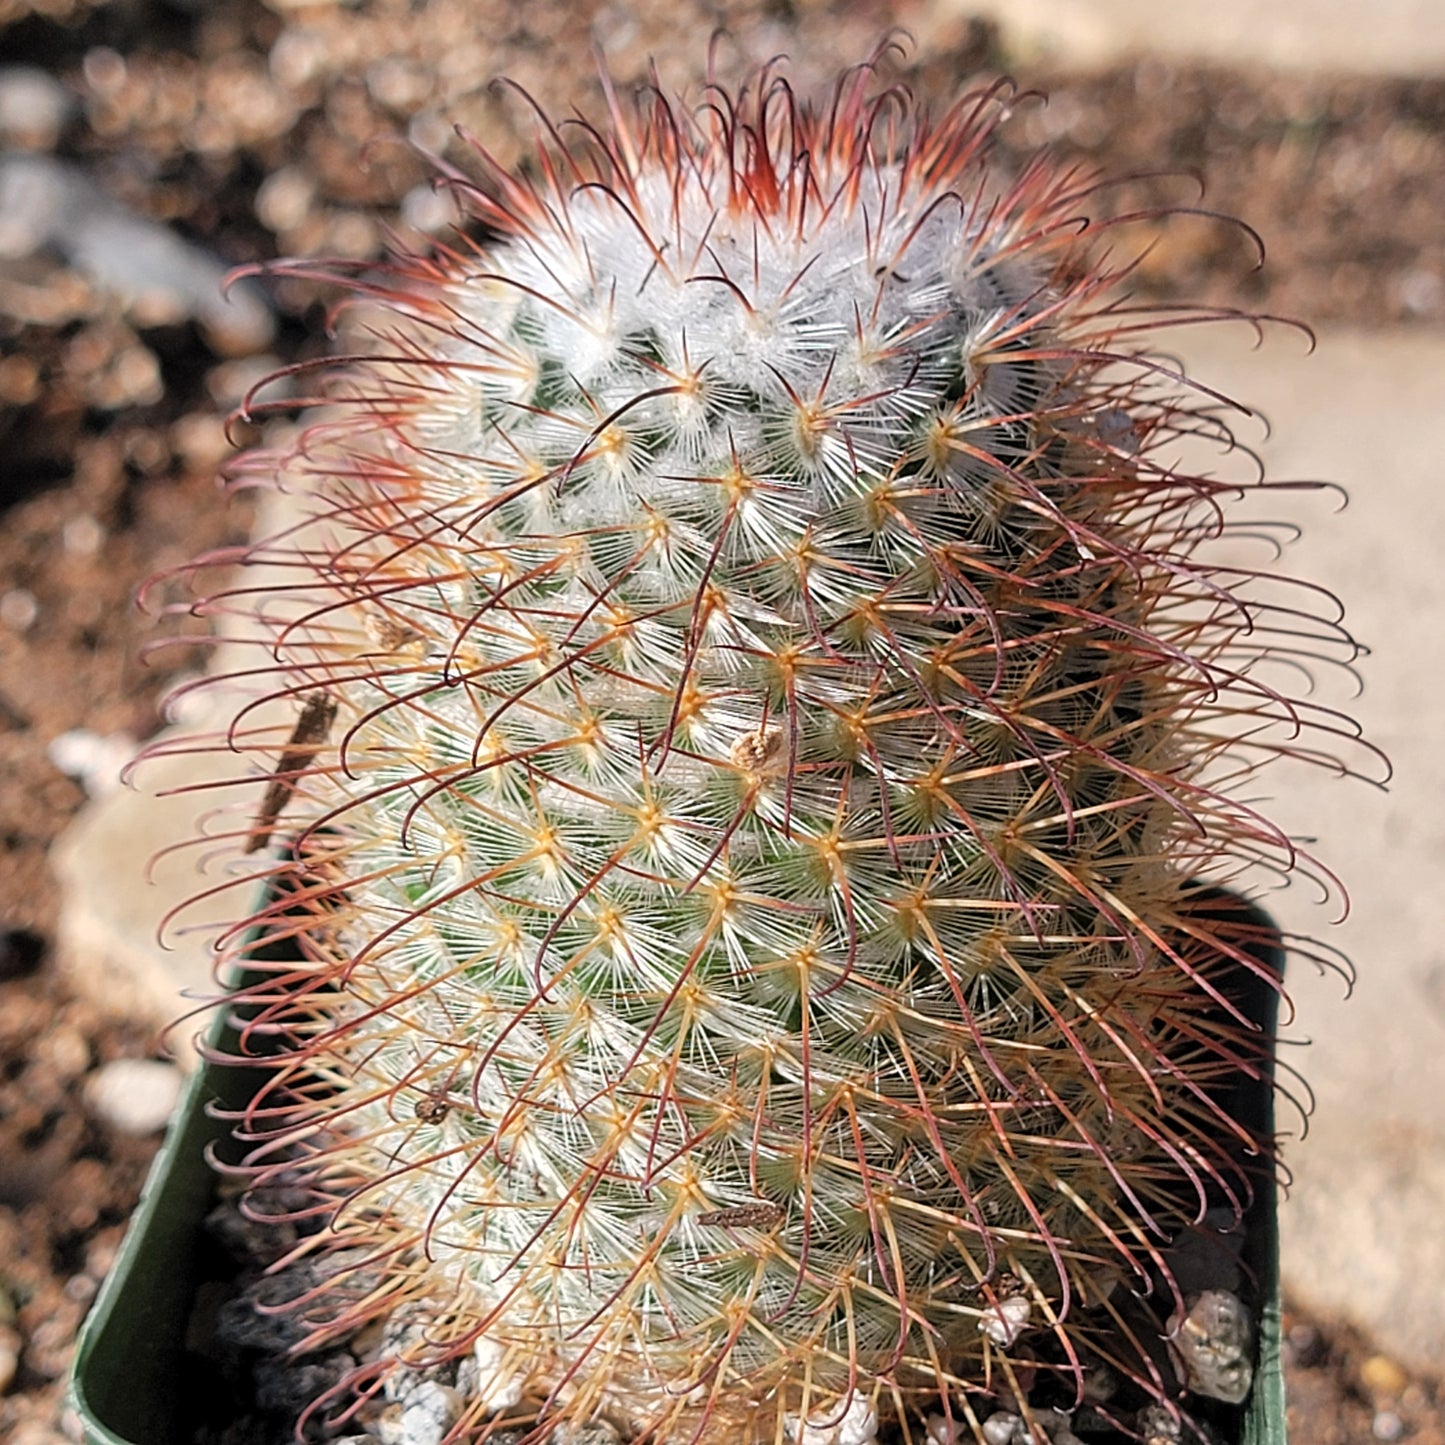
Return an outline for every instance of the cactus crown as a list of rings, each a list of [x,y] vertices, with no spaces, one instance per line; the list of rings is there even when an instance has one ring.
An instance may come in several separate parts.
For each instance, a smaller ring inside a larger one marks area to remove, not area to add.
[[[311,703],[295,738],[243,708],[225,742],[268,756],[279,790],[242,840],[264,845],[282,802],[297,843],[272,871],[292,881],[260,918],[307,953],[244,996],[284,1054],[247,1117],[253,1181],[301,1180],[337,1254],[326,1290],[301,1302],[315,1345],[380,1315],[416,1326],[392,1374],[464,1353],[477,1362],[446,1424],[456,1438],[503,1418],[609,1420],[655,1439],[863,1440],[888,1417],[915,1434],[930,1410],[965,1434],[1042,1370],[1072,1401],[1089,1360],[1108,1359],[1155,1396],[1170,1390],[1114,1301],[1168,1273],[1163,1250],[1213,1203],[1239,1210],[1249,1190],[1238,1156],[1270,1147],[1228,1118],[1220,1092],[1268,1055],[1225,982],[1252,963],[1244,944],[1190,906],[1191,878],[1226,879],[1260,854],[1290,860],[1286,842],[1206,776],[1237,724],[1297,714],[1249,676],[1251,610],[1195,552],[1218,529],[1216,484],[1174,474],[1157,453],[1214,413],[1141,355],[1119,277],[1079,214],[1093,179],[1037,163],[1002,181],[982,161],[1009,92],[976,92],[931,124],[861,68],[815,113],[771,73],[689,108],[656,94],[543,146],[533,174],[459,186],[492,237],[356,281],[374,337],[325,389],[331,408],[284,457],[254,456],[244,470],[303,496],[306,520],[252,557],[287,565],[290,583],[242,600],[266,625],[264,687]]]

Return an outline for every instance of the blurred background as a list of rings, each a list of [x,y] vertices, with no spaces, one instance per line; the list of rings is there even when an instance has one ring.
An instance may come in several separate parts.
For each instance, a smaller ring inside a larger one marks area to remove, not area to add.
[[[715,29],[724,75],[783,53],[797,89],[816,93],[895,25],[910,36],[892,68],[923,98],[942,104],[969,80],[1008,73],[1049,99],[1020,105],[1003,134],[1004,161],[1040,146],[1136,179],[1097,198],[1099,214],[1199,204],[1245,219],[1265,240],[1264,265],[1241,229],[1186,215],[1136,225],[1139,291],[1148,301],[1226,304],[1309,322],[1319,347],[1286,328],[1209,327],[1167,341],[1201,380],[1260,409],[1241,429],[1277,476],[1338,480],[1351,494],[1287,493],[1273,503],[1303,534],[1277,565],[1341,596],[1368,656],[1362,695],[1322,678],[1319,699],[1351,710],[1396,763],[1391,791],[1306,770],[1260,778],[1260,801],[1345,879],[1354,903],[1347,922],[1300,884],[1265,900],[1289,929],[1326,937],[1355,960],[1358,988],[1298,963],[1288,1053],[1320,1101],[1308,1137],[1285,1144],[1295,1184],[1282,1212],[1292,1430],[1301,1445],[1445,1440],[1440,1374],[1445,1357],[1445,972],[1436,871],[1445,855],[1445,765],[1441,759],[1445,437],[1445,7],[1432,0],[1221,0],[1181,7],[1150,0],[570,0],[0,0],[0,1438],[18,1445],[66,1440],[61,1391],[75,1330],[107,1269],[182,1077],[158,1032],[207,981],[204,937],[184,933],[156,946],[156,919],[196,881],[183,865],[142,881],[143,860],[189,825],[194,800],[155,801],[117,787],[119,767],[163,726],[160,699],[205,659],[179,648],[141,655],[158,631],[133,601],[145,578],[250,534],[251,503],[221,496],[215,472],[228,453],[290,423],[225,426],[247,389],[276,368],[326,352],[325,291],[298,277],[219,290],[228,269],[280,255],[379,258],[391,236],[421,247],[456,219],[419,152],[466,162],[458,124],[508,162],[530,144],[532,116],[496,79],[507,75],[556,116],[598,100],[594,46],[624,86],[657,71],[674,88],[696,83]],[[184,594],[162,585],[154,607]]]

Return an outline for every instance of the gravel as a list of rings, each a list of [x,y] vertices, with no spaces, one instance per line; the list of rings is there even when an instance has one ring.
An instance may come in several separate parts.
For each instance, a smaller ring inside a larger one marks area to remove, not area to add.
[[[180,1070],[172,1064],[150,1059],[117,1059],[101,1068],[88,1079],[85,1090],[85,1101],[99,1121],[121,1133],[137,1137],[156,1133],[164,1128],[180,1097],[184,1081]]]

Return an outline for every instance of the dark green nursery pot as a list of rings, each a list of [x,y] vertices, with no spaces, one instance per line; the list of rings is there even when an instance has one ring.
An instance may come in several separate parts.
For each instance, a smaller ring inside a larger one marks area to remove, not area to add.
[[[190,1445],[196,1361],[187,1351],[187,1331],[197,1290],[206,1277],[204,1221],[214,1202],[216,1178],[206,1158],[211,1147],[223,1148],[228,1126],[212,1110],[242,1108],[256,1088],[256,1069],[204,1064],[193,1077],[150,1172],[117,1260],[80,1332],[70,1383],[70,1404],[79,1419],[86,1445]],[[1285,1404],[1281,1366],[1276,1193],[1272,1178],[1259,1181],[1247,1224],[1246,1264],[1254,1271],[1263,1303],[1258,1368],[1235,1445],[1286,1445]],[[1247,1080],[1237,1091],[1232,1110],[1243,1123],[1268,1134],[1273,1128],[1273,1093],[1266,1083]],[[1277,934],[1263,913],[1232,903],[1258,930],[1261,942],[1250,950],[1270,968],[1282,970],[1284,958]],[[1246,1002],[1256,1022],[1273,1031],[1277,999],[1274,990],[1255,977]],[[208,1033],[208,1043],[224,1053],[236,1045],[235,1029],[219,1014]]]
[[[205,1218],[215,1202],[217,1178],[207,1158],[211,1148],[223,1146],[230,1126],[213,1115],[213,1107],[242,1108],[256,1088],[256,1070],[206,1063],[193,1075],[150,1171],[114,1265],[80,1331],[70,1379],[70,1404],[79,1419],[86,1445],[177,1445],[189,1439],[186,1383],[195,1370],[187,1351],[187,1330],[202,1272]],[[236,1032],[219,1013],[207,1034],[208,1043],[223,1050],[236,1046]]]

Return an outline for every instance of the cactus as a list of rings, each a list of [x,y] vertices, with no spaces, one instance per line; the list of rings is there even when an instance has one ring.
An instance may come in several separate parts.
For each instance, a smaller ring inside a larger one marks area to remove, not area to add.
[[[1228,918],[1199,909],[1197,888],[1295,855],[1237,787],[1302,712],[1252,675],[1268,609],[1206,551],[1232,487],[1172,471],[1167,452],[1189,430],[1227,437],[1217,399],[1151,356],[1106,225],[1081,221],[1096,178],[1036,160],[1000,178],[986,160],[1009,90],[973,92],[933,122],[861,66],[815,111],[768,71],[692,107],[652,92],[565,136],[546,125],[531,172],[450,179],[483,233],[346,279],[369,338],[326,372],[321,412],[286,452],[250,456],[236,475],[293,493],[304,520],[248,557],[284,572],[210,601],[259,620],[263,637],[223,747],[252,751],[271,778],[265,802],[226,834],[237,852],[262,853],[276,888],[255,923],[301,952],[237,996],[278,1061],[240,1125],[257,1200],[284,1183],[319,1284],[294,1301],[311,1350],[382,1320],[388,1347],[347,1388],[397,1401],[452,1359],[435,1435],[469,1439],[519,1419],[541,1430],[603,1419],[635,1438],[859,1443],[884,1427],[944,1440],[1068,1435],[1036,1414],[1075,1406],[1109,1372],[1157,1411],[1177,1393],[1129,1291],[1176,1297],[1167,1250],[1210,1208],[1236,1219],[1273,1144],[1232,1121],[1221,1099],[1233,1079],[1264,1074],[1270,1046],[1238,1011],[1230,980],[1258,966]]]

